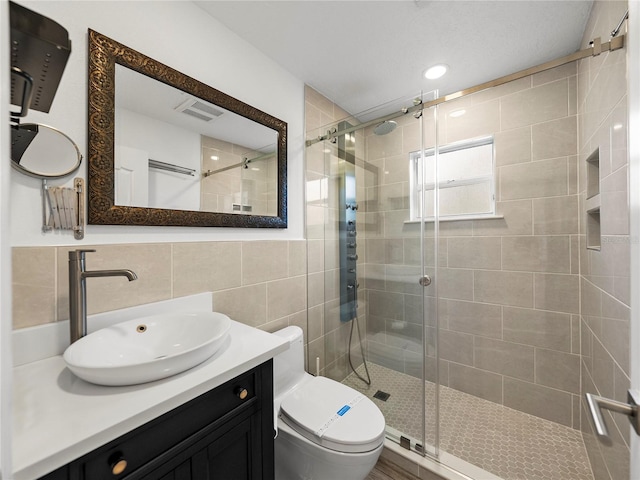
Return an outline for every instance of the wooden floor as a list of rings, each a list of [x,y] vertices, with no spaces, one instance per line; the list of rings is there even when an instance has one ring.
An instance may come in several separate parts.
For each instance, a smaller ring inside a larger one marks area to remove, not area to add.
[[[367,476],[365,480],[420,480],[419,478],[411,474],[382,458],[380,458],[372,472]]]

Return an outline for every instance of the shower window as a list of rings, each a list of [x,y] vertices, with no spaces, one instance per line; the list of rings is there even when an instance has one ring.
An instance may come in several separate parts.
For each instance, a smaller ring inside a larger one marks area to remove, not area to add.
[[[492,136],[488,136],[449,144],[438,149],[438,182],[440,205],[439,217],[443,219],[450,218],[476,218],[495,214],[494,141]],[[434,192],[436,186],[435,175],[435,148],[424,150],[424,164],[419,151],[410,153],[410,184],[411,188],[410,203],[411,221],[434,219]],[[422,212],[423,204],[426,211]],[[423,175],[422,164],[425,170]]]

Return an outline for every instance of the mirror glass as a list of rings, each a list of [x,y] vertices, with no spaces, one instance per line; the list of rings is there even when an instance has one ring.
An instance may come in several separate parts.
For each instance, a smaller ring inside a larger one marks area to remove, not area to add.
[[[82,156],[76,144],[64,133],[52,127],[40,124],[26,123],[18,126],[11,126],[11,152],[12,166],[19,171],[34,177],[44,179],[52,179],[64,177],[75,172],[81,164]]]
[[[277,165],[276,161],[277,131],[230,111],[120,65],[116,65],[115,136],[115,205],[191,210],[239,214],[277,215]]]
[[[286,228],[286,161],[287,123],[217,90],[94,31],[89,30],[89,160],[88,193],[89,223],[102,224],[252,227]]]

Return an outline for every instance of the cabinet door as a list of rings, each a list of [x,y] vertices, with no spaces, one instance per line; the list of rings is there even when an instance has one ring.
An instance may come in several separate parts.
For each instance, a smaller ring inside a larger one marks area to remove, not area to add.
[[[262,462],[260,445],[261,439],[259,425],[261,414],[256,414],[251,416],[232,421],[201,439],[178,452],[172,451],[165,456],[159,457],[142,468],[122,480],[255,480],[262,479]]]
[[[256,439],[260,439],[254,424],[255,416],[244,421],[206,447],[206,455],[208,479],[213,480],[233,480],[238,479],[257,480],[262,478],[261,458],[259,444],[256,446]]]

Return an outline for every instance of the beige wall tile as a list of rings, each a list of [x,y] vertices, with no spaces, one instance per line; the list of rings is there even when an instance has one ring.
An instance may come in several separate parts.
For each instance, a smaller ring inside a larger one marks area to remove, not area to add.
[[[494,140],[496,164],[498,166],[509,165],[526,162],[530,162],[532,157],[532,147],[531,126],[524,127],[495,133]]]
[[[600,214],[602,235],[629,235],[629,219],[628,210],[629,210],[627,170],[626,168],[622,168],[605,178],[601,180],[601,210]]]
[[[538,160],[568,156],[577,154],[577,116],[570,116],[546,122],[532,125],[532,160]]]
[[[570,273],[570,236],[533,236],[531,237],[506,237],[502,239],[502,265],[505,270],[516,271]]]
[[[13,247],[12,252],[12,308],[13,328],[22,328],[56,321],[56,247]]]
[[[513,94],[501,99],[501,126],[504,130],[547,121],[567,116],[568,112],[568,83],[566,79],[562,79]]]
[[[214,292],[213,297],[213,306],[214,310],[225,314],[234,320],[248,325],[257,327],[266,323],[266,284],[253,285]]]
[[[15,284],[12,285],[12,308],[13,328],[16,329],[56,322],[56,298],[54,288],[35,285]]]
[[[572,398],[571,394],[557,390],[511,378],[505,376],[504,381],[504,405],[543,418],[571,427],[572,425]]]
[[[285,316],[291,315],[305,309],[307,305],[306,296],[306,285],[305,276],[272,281],[267,283],[267,320],[272,321]]]
[[[324,268],[324,240],[307,240],[307,263],[308,273],[315,273],[322,272]]]
[[[609,354],[621,367],[628,376],[630,372],[630,351],[629,353],[630,323],[626,320],[618,320],[607,318],[602,318],[602,333],[600,337],[603,346]]]
[[[469,302],[444,299],[439,302],[439,309],[438,311],[440,323],[450,330],[488,337],[498,338],[502,338],[502,310],[500,306],[480,303],[476,302]]]
[[[12,283],[20,285],[28,285],[44,287],[53,289],[55,286],[56,251],[55,247],[14,247],[12,250]]]
[[[532,199],[501,202],[497,202],[496,207],[496,213],[505,217],[502,219],[485,219],[473,221],[473,235],[478,236],[533,235],[532,204]]]
[[[536,349],[535,360],[535,383],[580,395],[580,359],[579,355],[565,353],[552,350],[540,349]]]
[[[483,370],[487,370],[496,373],[525,380],[530,382],[534,380],[534,348],[529,346],[494,339],[479,337],[475,337],[473,350],[474,366]]]
[[[533,307],[533,275],[528,273],[493,271],[483,271],[479,270],[473,272],[474,281],[473,285],[474,293],[474,300],[480,302],[525,307]]]
[[[442,298],[464,300],[473,300],[473,270],[459,269],[439,268],[435,280],[438,286],[438,295]],[[426,293],[429,294],[429,288]]]
[[[422,271],[421,267],[404,265],[387,265],[385,269],[385,279],[387,292],[396,292],[417,295],[422,295],[424,288],[419,283]]]
[[[369,314],[377,317],[381,317],[386,319],[403,320],[403,295],[399,293],[377,291],[375,292],[369,292],[369,296],[367,309]]]
[[[246,285],[284,278],[288,277],[288,261],[289,257],[288,252],[288,242],[284,241],[253,241],[251,242],[242,242],[242,284]]]
[[[577,195],[552,197],[533,200],[533,223],[535,235],[548,235],[577,234],[579,231],[579,222],[578,199]]]
[[[383,136],[373,135],[366,136],[366,159],[371,160],[394,156],[401,155],[403,151],[403,144],[402,129],[396,129],[388,134]]]
[[[447,265],[452,268],[492,269],[495,270],[501,268],[501,238],[495,237],[458,237],[458,238],[448,238],[448,261]]]
[[[577,65],[575,61],[567,64],[544,71],[531,76],[533,86],[537,86],[565,78],[577,75]]]
[[[559,159],[545,160],[500,167],[498,171],[500,184],[500,201],[529,198],[550,197],[554,196],[567,195],[568,191],[568,171],[566,158],[557,158]]]
[[[503,307],[503,340],[571,353],[571,341],[572,337],[571,322],[571,316],[567,314],[529,309],[507,307]]]
[[[543,310],[572,313],[579,313],[580,300],[579,283],[579,277],[575,275],[536,274],[534,279],[535,299],[535,308]]]
[[[502,376],[497,374],[466,366],[453,363],[449,363],[449,387],[462,391],[496,403],[502,404]]]
[[[446,330],[440,330],[438,336],[438,341],[439,351],[442,359],[460,364],[465,364],[473,367],[474,359],[474,338],[472,335]]]
[[[214,291],[241,286],[241,242],[209,242],[207,243],[181,243],[173,245],[173,288],[174,296],[179,297],[207,291]]]
[[[500,130],[500,101],[497,99],[473,105],[467,105],[465,114],[458,117],[445,116],[446,122],[444,136],[444,143],[446,144],[481,136],[485,135],[489,135]],[[441,120],[444,117],[440,115]]]
[[[288,241],[288,276],[296,276],[305,275],[307,272],[307,242],[300,240],[302,241]]]
[[[172,298],[171,287],[171,267],[172,263],[171,244],[122,244],[118,245],[102,245],[84,248],[95,248],[97,252],[87,254],[87,270],[120,269],[131,269],[139,276],[137,280],[130,282],[124,277],[93,278],[87,279],[87,309],[89,314],[98,313]],[[57,298],[58,308],[58,319],[67,319],[69,315],[68,304],[68,253],[72,248],[58,247],[58,285],[65,286],[59,289]]]
[[[311,87],[305,84],[305,89],[304,93],[306,101],[317,108],[323,111],[327,115],[333,118],[334,116],[334,105],[331,101]]]

